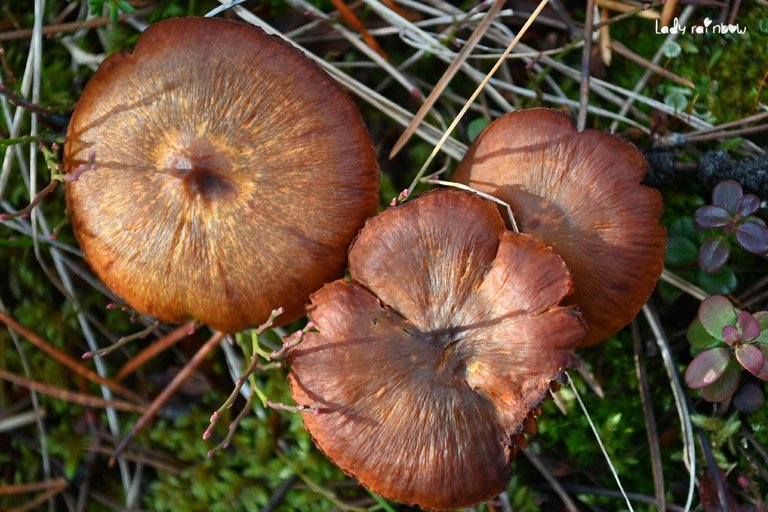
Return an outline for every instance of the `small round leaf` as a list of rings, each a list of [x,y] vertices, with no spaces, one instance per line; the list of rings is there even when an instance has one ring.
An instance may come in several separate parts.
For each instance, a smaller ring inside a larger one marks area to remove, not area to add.
[[[711,402],[721,402],[733,396],[738,386],[742,369],[735,360],[731,360],[721,377],[712,384],[701,389],[702,398]]]
[[[708,205],[697,209],[694,215],[695,223],[702,228],[719,228],[724,227],[730,224],[732,220],[732,214],[723,208],[718,206]]]
[[[748,251],[757,254],[763,254],[768,253],[768,227],[766,227],[754,222],[743,222],[737,226],[735,234],[737,240],[742,247]]]
[[[757,346],[749,344],[743,344],[735,349],[735,355],[740,364],[751,373],[755,375],[759,375],[763,369],[765,362],[765,358],[762,351]]]
[[[690,240],[681,236],[671,236],[667,242],[667,251],[664,262],[668,265],[682,266],[696,263],[698,258],[698,250],[695,244]]]
[[[724,237],[719,236],[706,239],[702,244],[699,251],[699,265],[701,269],[707,272],[712,273],[719,271],[725,264],[728,260],[730,252],[730,247],[727,241]]]
[[[734,396],[733,403],[737,410],[744,413],[751,413],[755,412],[761,408],[765,401],[765,397],[761,387],[753,383],[747,383],[741,387],[738,392]]]
[[[731,358],[730,352],[724,348],[714,348],[703,352],[694,358],[688,367],[685,374],[685,381],[688,386],[694,389],[698,389],[713,384],[724,372]]]
[[[752,315],[745,311],[740,311],[737,320],[737,324],[741,332],[741,338],[743,341],[750,342],[755,340],[761,333],[761,326],[757,319]]]
[[[708,294],[727,294],[731,293],[736,289],[738,282],[736,275],[732,268],[726,265],[718,272],[714,273],[710,273],[700,270],[697,273],[697,282]]]
[[[687,331],[687,338],[692,347],[702,350],[714,348],[722,343],[710,335],[704,328],[701,322],[698,318],[695,318],[690,325]]]
[[[698,316],[704,328],[710,335],[719,340],[723,340],[722,335],[723,328],[727,325],[735,325],[737,319],[736,310],[727,298],[719,295],[715,295],[707,298],[701,304],[698,312]]]
[[[751,215],[758,210],[760,204],[760,200],[756,195],[752,194],[746,194],[738,201],[736,209],[736,213],[742,217],[746,217]]]
[[[768,344],[768,311],[759,311],[753,314],[753,316],[758,322],[759,326],[760,324],[761,331],[757,338],[754,341],[758,343]]]
[[[739,201],[743,197],[743,192],[740,184],[733,180],[726,180],[717,184],[713,191],[713,204],[721,207],[731,212],[735,212]]]
[[[723,327],[722,334],[723,339],[728,345],[732,346],[741,340],[738,329],[731,325],[727,325]]]

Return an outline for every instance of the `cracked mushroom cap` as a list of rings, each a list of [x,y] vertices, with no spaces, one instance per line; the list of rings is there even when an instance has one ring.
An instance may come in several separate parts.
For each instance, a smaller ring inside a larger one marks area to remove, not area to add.
[[[67,203],[75,234],[89,264],[106,285],[135,309],[168,322],[180,322],[192,317],[228,333],[265,321],[274,308],[285,308],[281,324],[302,316],[309,294],[344,273],[347,248],[367,217],[376,213],[378,198],[378,169],[369,135],[352,100],[328,75],[293,47],[251,25],[211,18],[179,18],[156,23],[142,34],[133,52],[117,53],[107,58],[86,86],[68,127],[65,149],[65,171],[73,172],[95,155],[95,166],[66,186]]]
[[[644,157],[633,145],[615,136],[595,130],[576,131],[568,114],[552,109],[537,108],[507,114],[490,124],[476,139],[454,173],[454,180],[495,196],[510,204],[521,232],[535,235],[562,257],[572,274],[575,290],[568,302],[579,306],[587,325],[587,333],[582,346],[594,345],[624,327],[636,314],[651,294],[661,274],[666,246],[665,232],[658,220],[663,208],[661,196],[656,190],[638,184],[645,175],[646,165]]]
[[[510,475],[510,457],[534,424],[533,417],[554,381],[579,362],[570,352],[585,333],[577,310],[557,305],[571,289],[570,276],[561,258],[532,236],[507,232],[494,203],[468,193],[437,189],[370,219],[349,251],[351,282],[340,280],[328,284],[312,296],[309,316],[319,331],[306,334],[302,343],[289,352],[291,390],[297,404],[315,409],[302,418],[321,451],[365,486],[390,499],[431,509],[464,507],[492,498],[503,490]]]

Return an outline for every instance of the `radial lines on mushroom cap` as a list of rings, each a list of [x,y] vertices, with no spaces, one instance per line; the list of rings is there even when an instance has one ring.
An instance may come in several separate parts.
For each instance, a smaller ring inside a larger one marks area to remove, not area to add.
[[[459,165],[453,179],[483,192],[491,194],[510,204],[521,231],[535,235],[562,257],[573,275],[575,291],[568,303],[577,304],[584,315],[588,330],[583,345],[593,345],[611,335],[631,320],[651,294],[661,274],[666,246],[664,229],[658,221],[663,207],[660,193],[639,183],[645,173],[646,164],[642,155],[633,145],[610,134],[592,130],[577,133],[568,114],[552,109],[536,108],[507,114],[490,124],[476,139]]]
[[[349,251],[352,282],[335,281],[313,295],[308,315],[320,331],[307,334],[302,344],[290,351],[292,393],[298,404],[318,409],[316,414],[304,415],[305,424],[320,448],[345,471],[376,492],[391,499],[435,509],[462,507],[496,496],[503,489],[510,473],[509,460],[534,411],[548,394],[551,382],[578,362],[569,350],[578,344],[585,331],[576,309],[557,305],[571,289],[570,276],[560,257],[531,236],[506,232],[494,203],[465,192],[436,190],[370,219]]]
[[[98,170],[67,185],[67,201],[75,233],[89,264],[104,282],[135,309],[172,323],[194,317],[217,329],[232,332],[263,322],[280,305],[286,312],[277,320],[282,324],[300,317],[311,293],[344,273],[347,247],[368,216],[376,213],[378,198],[378,169],[371,141],[357,109],[339,85],[296,49],[252,26],[220,19],[178,18],[153,24],[141,35],[133,53],[117,53],[107,58],[88,84],[73,114],[65,146],[65,168],[70,173],[94,151]]]

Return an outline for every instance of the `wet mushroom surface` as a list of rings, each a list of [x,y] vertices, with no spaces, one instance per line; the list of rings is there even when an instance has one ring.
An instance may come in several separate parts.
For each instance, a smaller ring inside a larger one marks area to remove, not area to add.
[[[218,330],[233,332],[265,321],[273,309],[283,306],[285,313],[277,319],[282,324],[302,316],[309,294],[344,274],[347,248],[367,218],[377,212],[379,175],[373,147],[357,108],[340,86],[298,50],[255,27],[233,21],[205,18],[177,18],[153,24],[141,35],[133,52],[119,52],[106,59],[87,85],[74,111],[65,142],[65,168],[68,173],[79,172],[92,158],[95,165],[67,184],[66,199],[75,234],[89,264],[106,285],[135,309],[170,323],[195,318]]]
[[[567,113],[552,109],[536,108],[506,114],[492,123],[478,136],[457,168],[453,180],[493,195],[510,204],[521,232],[535,235],[562,257],[573,275],[575,292],[566,301],[578,305],[588,326],[583,346],[594,345],[628,324],[650,296],[661,274],[666,247],[665,231],[659,220],[663,207],[661,195],[654,189],[639,184],[646,172],[646,160],[632,144],[610,134],[590,129],[578,133]]]
[[[318,447],[343,470],[357,478],[363,485],[390,499],[431,509],[457,508],[492,498],[503,490],[511,473],[510,460],[525,431],[532,431],[534,415],[555,380],[579,361],[570,351],[582,338],[585,330],[577,309],[557,305],[571,290],[571,278],[561,258],[532,236],[507,232],[495,204],[472,194],[451,190],[435,190],[368,220],[349,253],[351,279],[332,282],[313,295],[308,316],[317,328],[289,353],[291,391],[298,405],[314,409],[302,417]]]

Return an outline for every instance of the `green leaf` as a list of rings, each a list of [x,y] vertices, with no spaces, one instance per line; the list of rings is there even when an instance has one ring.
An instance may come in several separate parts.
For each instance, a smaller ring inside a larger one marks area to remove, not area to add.
[[[702,301],[698,313],[698,317],[706,331],[713,337],[721,341],[723,328],[727,325],[735,325],[737,320],[737,314],[735,309],[731,303],[727,298],[720,295],[714,295]]]
[[[711,336],[706,330],[699,319],[695,318],[690,325],[687,332],[687,339],[692,346],[697,349],[704,350],[717,347],[722,344],[722,342]]]
[[[671,86],[667,88],[667,92],[663,99],[664,103],[678,111],[682,111],[686,109],[688,105],[688,97],[692,94],[691,90],[683,87]]]
[[[680,236],[673,236],[668,239],[667,244],[667,251],[665,259],[665,263],[668,265],[682,266],[695,264],[698,259],[698,250],[695,244],[688,239]]]
[[[752,316],[757,320],[759,325],[761,329],[761,333],[754,341],[758,343],[768,344],[768,311],[758,311]]]
[[[683,216],[672,222],[669,226],[669,237],[676,236],[683,237],[693,242],[697,242],[699,238],[692,216]]]
[[[473,120],[469,124],[467,128],[467,136],[470,141],[474,141],[474,140],[480,133],[490,122],[487,118],[482,117]]]
[[[697,280],[699,285],[707,292],[711,294],[725,294],[732,293],[736,288],[738,281],[733,269],[729,266],[725,266],[723,269],[715,273],[708,273],[701,270],[697,272]]]
[[[669,41],[664,45],[663,50],[664,56],[670,58],[676,58],[681,54],[682,50],[681,46],[677,43],[673,41]]]

